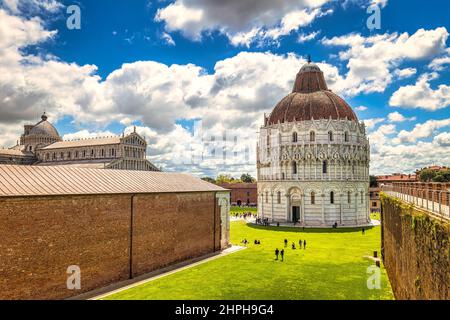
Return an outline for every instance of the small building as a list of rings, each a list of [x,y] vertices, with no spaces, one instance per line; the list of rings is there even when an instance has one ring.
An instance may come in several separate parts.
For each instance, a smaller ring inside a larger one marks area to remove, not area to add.
[[[219,185],[226,189],[230,189],[231,199],[231,205],[236,206],[257,206],[257,183],[223,183]]]
[[[369,189],[370,201],[370,212],[372,213],[376,213],[381,212],[381,204],[380,195],[381,189],[379,188],[371,188]]]
[[[376,177],[378,186],[385,185],[392,185],[393,183],[408,182],[417,182],[418,178],[416,174],[409,174],[395,173],[391,175],[381,175]]]
[[[63,141],[55,127],[49,122],[46,114],[44,113],[39,122],[34,125],[24,125],[24,132],[21,136],[16,146],[8,149],[0,149],[0,164],[28,165],[49,166],[72,166],[90,168],[147,171],[159,171],[158,168],[146,159],[147,143],[144,138],[139,135],[135,131],[127,135],[74,140],[70,141]]]
[[[213,253],[227,247],[229,243],[229,191],[186,174],[143,171],[111,170],[51,166],[47,167],[0,165],[0,299],[64,299],[142,275],[179,262]],[[67,285],[68,271],[79,268],[81,279],[81,290],[71,290]]]

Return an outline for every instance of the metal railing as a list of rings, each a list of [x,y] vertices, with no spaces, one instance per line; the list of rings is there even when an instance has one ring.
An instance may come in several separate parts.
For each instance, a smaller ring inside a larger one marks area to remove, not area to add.
[[[411,204],[418,208],[429,212],[441,218],[450,219],[450,190],[429,189],[417,188],[406,185],[386,185],[381,187],[383,192],[389,195]]]

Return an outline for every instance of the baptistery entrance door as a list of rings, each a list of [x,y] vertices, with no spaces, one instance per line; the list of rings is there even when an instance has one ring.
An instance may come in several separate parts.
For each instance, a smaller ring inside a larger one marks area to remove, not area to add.
[[[300,221],[300,206],[293,206],[292,209],[292,222],[296,223]]]

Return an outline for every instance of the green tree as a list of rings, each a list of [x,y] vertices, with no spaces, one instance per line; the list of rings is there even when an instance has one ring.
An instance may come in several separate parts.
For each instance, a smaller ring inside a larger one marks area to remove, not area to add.
[[[235,179],[235,178],[230,175],[220,174],[216,179],[216,181],[218,184],[223,183],[235,183],[239,181]]]
[[[420,171],[419,176],[419,180],[422,182],[428,182],[432,181],[435,177],[437,172],[429,169],[424,169]]]
[[[241,175],[241,179],[240,180],[245,183],[254,183],[256,181],[250,174],[246,173]]]
[[[212,178],[208,177],[205,177],[201,178],[201,179],[210,183],[211,183],[215,184],[216,182],[216,180]]]
[[[377,187],[378,185],[376,176],[372,175],[370,175],[370,187],[373,188]]]

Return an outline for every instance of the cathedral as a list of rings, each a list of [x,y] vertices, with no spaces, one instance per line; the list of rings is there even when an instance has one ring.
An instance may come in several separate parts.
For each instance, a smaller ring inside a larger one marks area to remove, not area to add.
[[[0,164],[28,165],[45,166],[64,166],[109,169],[126,170],[156,171],[160,171],[156,166],[149,162],[146,158],[147,143],[144,138],[135,132],[127,135],[86,139],[67,141],[63,141],[55,127],[49,121],[45,112],[38,123],[34,125],[24,125],[24,132],[21,136],[16,146],[8,149],[0,149]]]
[[[328,89],[323,73],[317,65],[309,61],[298,72],[292,92],[278,103],[270,115],[264,115],[264,124],[260,129],[257,150],[258,201],[258,216],[273,222],[294,222],[307,227],[356,226],[366,225],[370,222],[369,209],[369,172],[370,148],[364,123],[359,121],[351,107],[340,97]]]

